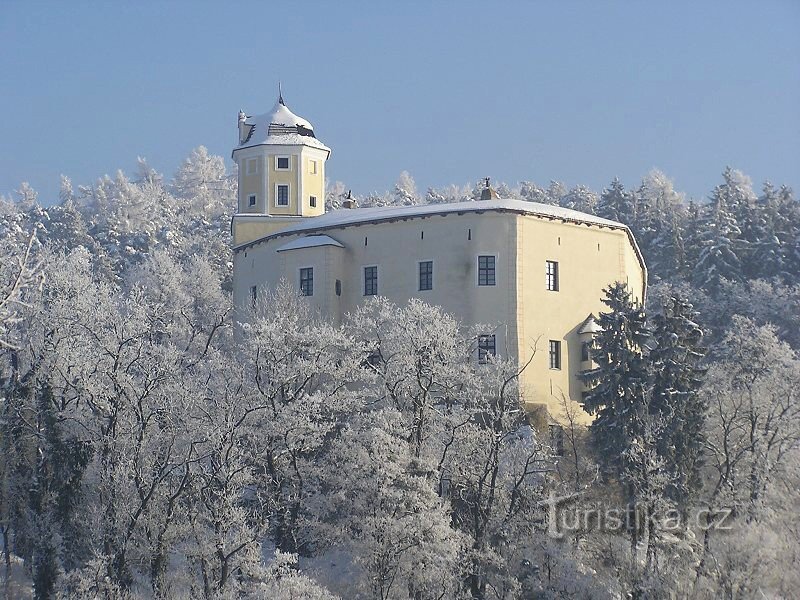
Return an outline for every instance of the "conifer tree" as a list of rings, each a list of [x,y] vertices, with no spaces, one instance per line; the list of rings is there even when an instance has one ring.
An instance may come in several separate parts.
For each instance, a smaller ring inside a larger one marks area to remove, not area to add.
[[[634,213],[633,196],[630,192],[626,192],[621,182],[615,177],[608,188],[604,189],[600,197],[597,208],[597,212],[598,216],[628,224],[632,223],[634,218]]]
[[[648,395],[650,387],[650,378],[647,355],[647,343],[651,335],[643,308],[635,302],[626,284],[618,282],[605,289],[603,303],[609,307],[609,311],[600,313],[598,323],[603,330],[594,338],[592,356],[598,367],[584,373],[583,378],[590,385],[594,385],[584,402],[584,410],[596,417],[590,427],[593,445],[597,452],[598,459],[606,472],[622,477],[629,466],[625,464],[624,455],[634,441],[643,435],[648,414]]]
[[[663,425],[657,439],[657,450],[672,474],[667,491],[670,497],[684,506],[691,493],[697,490],[700,484],[699,472],[703,442],[706,407],[698,395],[706,371],[700,364],[707,350],[701,346],[703,331],[696,321],[698,314],[687,300],[677,296],[667,299],[662,312],[652,317],[653,337],[649,360],[653,374],[653,385],[650,403],[650,413],[657,416]]]
[[[737,281],[742,278],[742,268],[740,259],[736,251],[736,244],[741,232],[735,216],[730,212],[727,202],[728,193],[725,186],[721,185],[716,187],[712,195],[712,204],[709,211],[705,213],[701,219],[701,229],[698,240],[700,249],[697,263],[694,268],[693,279],[695,284],[714,292],[718,290],[722,279]]]

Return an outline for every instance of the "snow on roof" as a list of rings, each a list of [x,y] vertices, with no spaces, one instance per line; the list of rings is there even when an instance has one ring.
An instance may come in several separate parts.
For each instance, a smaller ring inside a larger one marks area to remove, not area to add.
[[[598,324],[594,315],[590,314],[586,319],[578,330],[578,334],[592,334],[599,333],[603,331],[602,327]]]
[[[328,245],[343,248],[343,244],[329,236],[325,235],[312,235],[310,236],[304,236],[291,241],[277,248],[276,251],[279,252],[298,249],[315,247]]]
[[[280,96],[273,109],[268,113],[255,116],[245,116],[243,123],[250,128],[246,139],[238,145],[236,149],[251,147],[265,144],[290,145],[305,145],[329,151],[331,150],[314,136],[313,127],[308,121],[292,112],[283,102]]]
[[[346,226],[370,222],[413,218],[452,213],[499,211],[510,211],[548,218],[598,225],[614,228],[627,229],[624,224],[585,213],[561,207],[513,199],[493,199],[493,200],[407,206],[394,206],[335,210],[316,217],[308,218],[284,228],[265,237],[269,238],[299,232]]]

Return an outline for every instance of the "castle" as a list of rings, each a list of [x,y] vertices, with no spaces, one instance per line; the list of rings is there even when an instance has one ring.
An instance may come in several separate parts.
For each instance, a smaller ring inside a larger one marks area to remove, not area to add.
[[[325,164],[332,151],[316,137],[311,123],[289,111],[281,95],[271,112],[257,117],[239,113],[239,137],[232,156],[239,169],[238,208],[232,222],[234,261],[234,305],[244,314],[264,290],[275,287],[282,278],[292,283],[322,315],[336,323],[370,296],[381,295],[400,305],[415,297],[439,306],[465,323],[495,323],[477,339],[476,363],[490,354],[504,354],[524,365],[534,355],[520,379],[521,396],[528,410],[548,413],[551,422],[563,420],[562,396],[579,403],[585,390],[576,374],[592,365],[588,345],[597,329],[593,316],[603,309],[602,290],[614,281],[626,282],[639,301],[644,299],[648,273],[637,245],[627,225],[565,208],[497,196],[488,184],[480,201],[396,207],[357,208],[351,200],[340,210],[325,212]]]

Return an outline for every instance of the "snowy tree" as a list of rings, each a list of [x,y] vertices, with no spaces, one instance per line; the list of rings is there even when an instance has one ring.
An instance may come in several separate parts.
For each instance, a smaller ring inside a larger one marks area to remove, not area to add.
[[[615,283],[604,291],[603,303],[610,308],[607,312],[601,312],[597,321],[602,330],[594,339],[592,345],[592,357],[597,366],[582,375],[591,389],[584,401],[584,409],[595,418],[590,427],[593,443],[604,470],[620,477],[626,470],[624,454],[633,442],[643,434],[648,410],[649,395],[651,386],[647,350],[648,342],[652,336],[642,307],[636,304],[625,284]]]
[[[632,224],[634,219],[634,203],[632,194],[625,191],[624,187],[618,178],[614,178],[609,187],[603,190],[597,205],[597,212],[598,216],[628,224]]]
[[[397,205],[415,205],[420,203],[414,180],[407,171],[402,171],[394,187],[393,196],[393,203]]]
[[[532,202],[547,204],[552,204],[551,199],[546,190],[537,186],[534,182],[527,181],[520,182],[519,194],[522,199]]]
[[[336,210],[341,208],[341,204],[348,194],[348,189],[343,182],[339,181],[333,182],[335,183],[326,182],[325,201],[325,207],[327,211]]]
[[[408,440],[404,421],[398,410],[389,408],[372,412],[350,424],[336,441],[319,466],[321,486],[331,492],[321,499],[319,537],[340,550],[346,550],[364,572],[357,587],[366,598],[437,598],[454,596],[466,538],[451,528],[448,505],[436,492],[429,475],[437,466],[416,457]]]
[[[701,229],[698,241],[700,248],[698,259],[693,272],[693,281],[698,285],[713,291],[717,289],[723,279],[738,281],[742,275],[741,262],[736,251],[736,241],[740,234],[739,226],[734,216],[729,210],[727,203],[727,192],[725,186],[717,186],[712,196],[712,205],[701,221]]]
[[[580,185],[573,188],[560,198],[559,204],[563,207],[591,214],[595,214],[599,200],[597,194],[585,186]]]
[[[689,302],[674,295],[652,319],[653,335],[649,359],[653,373],[652,396],[649,406],[650,412],[658,417],[661,425],[656,438],[657,454],[664,461],[665,469],[671,476],[669,485],[664,491],[672,499],[685,508],[691,497],[700,487],[700,477],[701,457],[704,445],[706,406],[698,392],[702,384],[705,370],[700,364],[707,350],[702,347],[703,331],[695,322],[698,316]]]

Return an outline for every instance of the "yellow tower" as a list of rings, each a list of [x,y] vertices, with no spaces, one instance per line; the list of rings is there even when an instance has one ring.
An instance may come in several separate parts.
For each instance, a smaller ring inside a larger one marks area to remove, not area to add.
[[[232,223],[232,230],[234,246],[265,236],[303,218],[322,215],[325,211],[325,163],[332,151],[315,137],[313,127],[308,121],[292,113],[286,105],[279,90],[278,100],[270,112],[260,116],[249,116],[240,111],[238,121],[239,140],[231,155],[238,167],[238,207]]]

